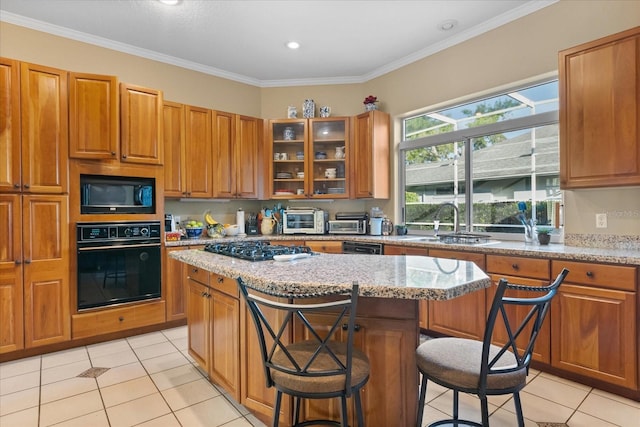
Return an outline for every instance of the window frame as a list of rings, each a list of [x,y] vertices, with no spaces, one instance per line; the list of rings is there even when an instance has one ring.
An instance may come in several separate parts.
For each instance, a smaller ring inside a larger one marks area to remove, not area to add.
[[[405,224],[406,202],[406,152],[410,150],[434,146],[454,142],[464,142],[464,157],[469,160],[465,162],[465,188],[464,199],[466,208],[464,212],[460,212],[461,218],[467,226],[467,231],[473,231],[473,159],[471,153],[473,149],[473,139],[482,136],[559,124],[559,109],[516,118],[475,127],[470,127],[409,140],[401,140],[398,145],[398,193],[397,202],[399,203],[401,222]],[[406,133],[406,120],[426,114],[466,104],[472,103],[535,86],[557,81],[557,77],[534,81],[508,89],[501,90],[491,93],[486,93],[478,97],[470,98],[463,102],[458,102],[448,105],[442,104],[435,108],[426,109],[420,113],[415,113],[400,118],[401,124],[401,139]],[[516,233],[500,233],[500,239],[505,240],[522,240],[522,234]],[[562,217],[559,226],[561,240],[564,232]],[[417,230],[413,233],[426,235],[430,233],[421,230]]]

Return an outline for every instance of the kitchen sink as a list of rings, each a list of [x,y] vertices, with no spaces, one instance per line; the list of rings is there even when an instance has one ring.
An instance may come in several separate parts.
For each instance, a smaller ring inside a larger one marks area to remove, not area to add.
[[[495,241],[491,241],[490,236],[465,232],[455,232],[457,233],[442,234],[438,235],[438,240],[444,243],[449,244],[458,244],[475,245],[479,245],[488,244],[493,242],[498,243]]]

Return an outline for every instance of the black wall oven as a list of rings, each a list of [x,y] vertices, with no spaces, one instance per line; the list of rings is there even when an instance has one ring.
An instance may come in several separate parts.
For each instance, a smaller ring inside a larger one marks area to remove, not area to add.
[[[161,297],[161,221],[127,221],[105,223],[87,222],[77,223],[77,310],[92,308]]]

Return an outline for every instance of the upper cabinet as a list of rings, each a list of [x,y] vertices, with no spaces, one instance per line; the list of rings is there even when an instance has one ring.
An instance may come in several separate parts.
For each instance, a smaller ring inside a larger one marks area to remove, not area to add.
[[[348,179],[350,175],[350,159],[351,151],[349,136],[349,118],[337,117],[333,118],[270,120],[268,133],[270,152],[266,154],[273,159],[270,163],[271,186],[270,190],[272,198],[326,198],[333,199],[350,197]]]
[[[353,170],[351,177],[354,198],[378,198],[385,199],[390,197],[390,169],[389,165],[390,157],[390,118],[388,114],[378,110],[374,110],[356,116],[354,120],[354,137],[352,162]]]
[[[163,95],[162,91],[121,83],[120,88],[121,128],[121,151],[120,160],[124,162],[158,165],[163,164],[164,156],[164,146],[162,136]]]
[[[67,71],[26,63],[22,63],[2,58],[0,62],[0,100],[2,107],[0,147],[2,151],[2,158],[0,166],[0,192],[51,193],[67,193],[68,135]]]
[[[118,110],[118,91],[117,80],[116,76],[110,76],[70,72],[69,77],[69,154],[70,158],[89,159],[119,159]]]
[[[186,183],[183,190],[183,197],[204,198],[211,198],[213,194],[212,189],[212,138],[211,119],[212,115],[211,110],[203,108],[191,106],[185,106],[185,113],[186,120],[185,124],[186,134],[184,154],[183,172],[184,178]]]
[[[560,114],[560,173],[561,187],[566,189],[615,186],[640,185],[640,26],[635,28],[559,52]]]
[[[163,171],[165,179],[164,192],[164,197],[183,197],[183,191],[185,179],[183,169],[185,142],[185,128],[184,123],[185,117],[185,106],[182,104],[168,101],[164,101],[163,106],[163,133],[165,158]]]
[[[212,116],[213,124],[213,155],[214,163],[213,196],[217,198],[234,198],[255,199],[260,197],[262,193],[262,164],[261,160],[262,150],[263,123],[261,119],[218,111],[214,111]]]

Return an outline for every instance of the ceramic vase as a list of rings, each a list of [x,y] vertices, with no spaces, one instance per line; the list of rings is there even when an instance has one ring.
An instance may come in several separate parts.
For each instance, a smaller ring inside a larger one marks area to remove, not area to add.
[[[378,109],[377,104],[373,103],[368,103],[363,105],[365,105],[365,110],[368,111],[376,110]]]
[[[306,99],[303,104],[303,118],[314,118],[315,114],[315,103],[313,99]]]

